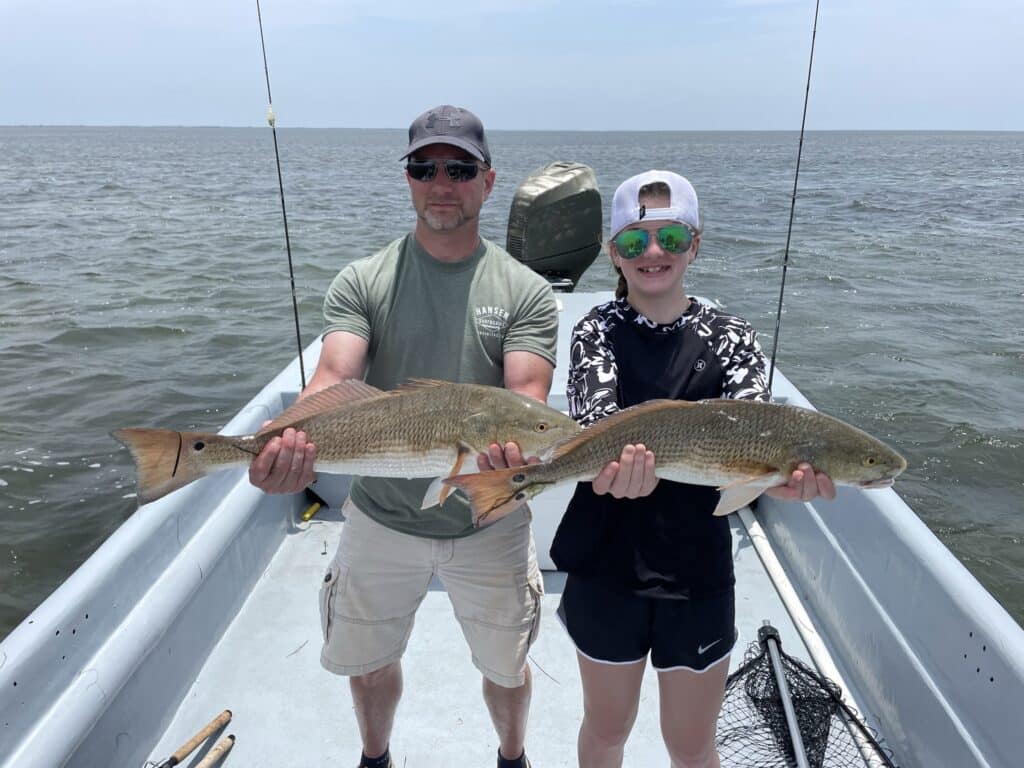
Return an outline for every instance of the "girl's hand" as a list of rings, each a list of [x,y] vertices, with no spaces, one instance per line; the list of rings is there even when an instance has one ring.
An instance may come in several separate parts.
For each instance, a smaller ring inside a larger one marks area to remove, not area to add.
[[[539,457],[523,457],[521,450],[515,442],[508,442],[503,446],[496,443],[491,444],[487,453],[480,453],[477,457],[477,465],[480,472],[487,471],[494,469],[501,469],[521,466],[540,462]]]
[[[816,472],[810,464],[802,463],[794,470],[787,483],[765,490],[766,495],[785,500],[809,501],[819,496],[831,500],[835,498],[836,492],[833,482],[827,474],[820,472]]]
[[[637,498],[650,495],[659,482],[655,474],[655,457],[653,452],[646,449],[643,444],[624,446],[619,461],[610,461],[592,482],[593,491],[599,495],[610,494],[616,498]]]

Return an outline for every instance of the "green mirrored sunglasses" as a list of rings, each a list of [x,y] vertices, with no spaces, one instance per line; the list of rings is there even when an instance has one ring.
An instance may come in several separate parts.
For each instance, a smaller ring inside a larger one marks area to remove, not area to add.
[[[672,224],[658,228],[655,233],[660,247],[667,252],[675,254],[683,253],[689,250],[693,242],[694,232],[688,226],[681,224]],[[645,229],[632,229],[620,232],[614,239],[616,250],[620,257],[630,260],[638,257],[644,253],[648,247],[650,242],[651,232]]]

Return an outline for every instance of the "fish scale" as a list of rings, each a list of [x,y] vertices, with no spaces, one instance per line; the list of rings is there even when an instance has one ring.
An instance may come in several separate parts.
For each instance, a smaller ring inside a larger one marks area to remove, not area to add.
[[[546,456],[551,445],[581,430],[571,418],[527,396],[497,387],[434,381],[415,381],[387,393],[358,380],[342,382],[301,399],[255,435],[232,436],[153,429],[123,429],[112,434],[130,448],[138,468],[140,503],[151,501],[213,471],[233,466],[248,466],[267,444],[288,429],[302,430],[317,449],[315,471],[390,477],[442,477],[458,471],[493,443],[517,442],[524,456]],[[448,491],[441,486],[442,501]]]
[[[618,457],[625,444],[642,444],[657,456],[657,475],[688,482],[704,479],[722,483],[734,478],[737,468],[752,469],[771,464],[784,470],[815,458],[814,445],[798,437],[814,430],[835,430],[835,419],[806,409],[766,407],[747,401],[721,400],[694,409],[689,403],[668,402],[634,412],[629,408],[610,418],[605,429],[593,436],[570,441],[568,446],[556,446],[547,472],[538,469],[536,478],[554,477],[572,467],[575,476],[587,476]]]
[[[642,444],[655,455],[655,475],[666,480],[719,487],[724,492],[716,514],[726,514],[746,504],[767,488],[782,483],[804,461],[830,476],[834,483],[872,487],[889,484],[907,466],[903,457],[870,435],[838,419],[819,412],[782,404],[721,399],[693,402],[664,400],[652,401],[618,412],[554,446],[549,460],[529,467],[448,478],[445,483],[464,489],[470,498],[476,522],[504,513],[552,485],[593,480],[608,463],[619,460],[624,446]]]

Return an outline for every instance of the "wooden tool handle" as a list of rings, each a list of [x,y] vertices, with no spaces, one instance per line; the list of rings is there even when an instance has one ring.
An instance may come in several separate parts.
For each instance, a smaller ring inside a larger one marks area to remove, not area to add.
[[[176,765],[182,761],[195,750],[198,745],[209,737],[213,733],[228,723],[232,717],[232,712],[226,709],[176,751],[168,761],[171,766]]]
[[[210,751],[195,768],[211,768],[223,758],[232,747],[235,741],[235,735],[229,735],[214,746]]]

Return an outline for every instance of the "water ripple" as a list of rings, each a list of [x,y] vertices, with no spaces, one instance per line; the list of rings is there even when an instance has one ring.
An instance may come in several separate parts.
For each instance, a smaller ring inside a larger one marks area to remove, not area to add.
[[[7,214],[0,235],[0,388],[5,414],[0,430],[0,638],[81,562],[134,510],[130,460],[107,432],[128,425],[217,429],[295,354],[290,291],[273,156],[265,129],[0,128],[6,161],[0,165],[0,205]],[[811,133],[805,143],[779,349],[779,365],[818,406],[879,436],[905,453],[911,466],[896,488],[1019,621],[1024,617],[1024,523],[1018,512],[1024,474],[1024,338],[1020,309],[1024,282],[1023,134]],[[690,291],[715,298],[754,323],[769,350],[789,213],[795,133],[673,133],[495,132],[491,138],[499,178],[480,220],[484,235],[503,244],[508,211],[518,182],[546,161],[570,159],[593,166],[606,200],[620,179],[649,167],[673,167],[690,177],[699,192],[706,226],[700,256],[686,276]],[[322,294],[338,269],[407,231],[414,224],[399,158],[404,131],[279,130],[301,324],[306,342],[319,330]],[[583,290],[608,290],[615,278],[604,253],[581,280]]]

